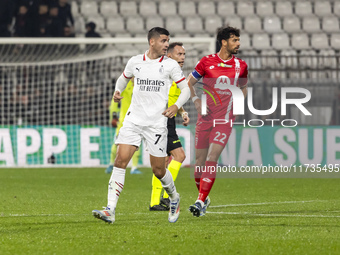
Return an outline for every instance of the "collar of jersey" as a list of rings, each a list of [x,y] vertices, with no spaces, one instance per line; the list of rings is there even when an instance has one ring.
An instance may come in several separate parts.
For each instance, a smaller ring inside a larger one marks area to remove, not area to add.
[[[147,57],[147,53],[150,51],[148,50],[144,53],[143,60],[144,61],[153,61],[158,60],[159,62],[163,62],[162,61],[164,58],[164,56],[159,57],[161,58],[155,59],[151,59]]]
[[[224,60],[220,58],[219,54],[218,53],[216,54],[219,59],[225,63],[233,59],[234,59],[234,55],[231,56],[233,57],[227,60]]]

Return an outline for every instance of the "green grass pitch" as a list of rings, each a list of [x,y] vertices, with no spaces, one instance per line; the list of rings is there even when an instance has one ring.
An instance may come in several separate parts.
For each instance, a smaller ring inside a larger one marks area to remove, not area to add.
[[[176,185],[181,197],[181,213],[177,222],[171,225],[167,220],[167,212],[149,212],[148,208],[151,190],[151,169],[144,168],[142,175],[131,175],[127,172],[124,189],[120,197],[116,213],[116,222],[110,225],[94,218],[90,212],[94,209],[100,209],[106,205],[107,187],[109,177],[102,168],[69,169],[51,168],[49,169],[0,169],[0,254],[171,254],[319,254],[340,254],[340,190],[339,179],[217,179],[210,195],[212,203],[206,216],[198,218],[194,217],[189,213],[188,208],[196,199],[197,191],[188,169],[181,169]]]

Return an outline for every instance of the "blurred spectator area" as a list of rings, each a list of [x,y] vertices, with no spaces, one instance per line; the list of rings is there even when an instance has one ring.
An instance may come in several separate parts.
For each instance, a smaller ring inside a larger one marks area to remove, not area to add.
[[[288,49],[303,50],[319,50],[331,48],[335,50],[340,50],[340,30],[339,26],[340,4],[339,0],[287,1],[250,1],[240,0],[224,1],[182,0],[178,1],[150,0],[120,1],[92,0],[2,0],[3,10],[11,10],[6,14],[13,13],[13,5],[16,3],[10,30],[11,34],[15,36],[56,36],[61,34],[57,31],[59,25],[65,27],[70,26],[75,35],[81,37],[86,36],[85,23],[94,22],[99,33],[104,37],[145,37],[145,33],[154,26],[163,26],[169,29],[172,36],[189,37],[214,37],[218,27],[229,25],[240,28],[242,32],[241,42],[243,50],[284,50]],[[2,16],[0,14],[2,27],[8,20],[8,15]],[[22,28],[23,24],[28,27],[24,33]],[[57,15],[52,8],[58,7]]]
[[[201,0],[138,0],[132,1],[84,0],[0,0],[0,36],[68,36],[85,37],[86,30],[85,25],[92,21],[96,26],[96,31],[103,37],[146,37],[147,30],[155,26],[162,26],[168,29],[173,37],[215,37],[217,28],[227,24],[241,29],[241,50],[239,56],[247,62],[249,67],[249,86],[254,88],[254,100],[260,102],[259,109],[269,109],[271,100],[261,100],[265,94],[270,99],[273,86],[306,87],[313,95],[309,106],[314,116],[320,117],[310,122],[299,117],[304,124],[340,124],[339,89],[340,71],[340,29],[339,25],[340,7],[340,0],[288,0],[284,1],[274,0],[269,1],[257,0],[215,0],[211,1]],[[119,75],[129,56],[142,52],[147,48],[127,44],[114,47],[115,57],[100,61],[92,61],[70,64],[66,67],[62,65],[47,66],[42,69],[33,69],[26,71],[22,68],[3,67],[0,73],[0,96],[1,100],[0,115],[8,119],[2,123],[19,123],[16,119],[8,114],[18,115],[19,108],[31,113],[38,109],[34,116],[39,119],[35,122],[40,124],[71,123],[108,124],[108,115],[100,111],[103,103],[108,104],[112,95],[114,81]],[[17,57],[19,62],[26,56],[22,52],[36,52],[40,60],[47,60],[52,53],[56,53],[55,60],[63,59],[65,55],[69,56],[76,55],[83,50],[76,45],[52,46],[39,45],[40,49],[32,46],[15,46],[14,50],[10,50],[4,46],[0,47],[1,58],[6,58],[7,53],[11,54],[10,58]],[[201,56],[213,52],[207,52],[207,47],[200,53],[186,45],[187,59],[184,68],[187,75]],[[188,102],[190,117],[195,121],[194,107]],[[86,47],[85,52],[99,52],[101,47]],[[295,118],[297,113],[290,111],[287,117]],[[91,115],[84,111],[85,107],[90,107]],[[61,104],[66,110],[56,107]]]

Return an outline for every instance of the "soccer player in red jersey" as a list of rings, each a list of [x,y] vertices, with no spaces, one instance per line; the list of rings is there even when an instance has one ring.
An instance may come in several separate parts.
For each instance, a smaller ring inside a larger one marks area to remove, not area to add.
[[[205,215],[206,210],[210,203],[209,194],[215,180],[216,175],[216,171],[208,171],[208,169],[216,169],[218,158],[225,147],[232,130],[232,126],[229,122],[234,121],[235,117],[233,114],[233,98],[231,93],[227,86],[238,86],[242,91],[245,98],[247,94],[247,79],[248,71],[246,62],[234,56],[239,51],[240,45],[240,30],[229,26],[218,29],[217,40],[222,47],[218,53],[209,55],[202,58],[188,78],[192,99],[198,112],[198,119],[196,124],[195,145],[196,152],[195,171],[195,180],[199,193],[198,197],[195,203],[188,208],[197,217]],[[214,98],[207,96],[207,114],[201,114],[202,102],[197,96],[193,87],[203,76],[203,89],[205,94],[211,94]],[[225,119],[226,124],[215,124],[214,119]]]

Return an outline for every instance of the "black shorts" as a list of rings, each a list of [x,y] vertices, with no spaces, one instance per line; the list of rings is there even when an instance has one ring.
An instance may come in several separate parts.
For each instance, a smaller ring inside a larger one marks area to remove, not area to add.
[[[176,132],[176,128],[175,117],[171,118],[168,118],[167,125],[168,133],[167,152],[167,153],[170,157],[170,151],[174,150],[174,149],[182,147],[182,145],[180,141]]]

